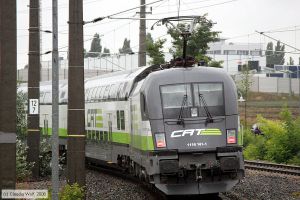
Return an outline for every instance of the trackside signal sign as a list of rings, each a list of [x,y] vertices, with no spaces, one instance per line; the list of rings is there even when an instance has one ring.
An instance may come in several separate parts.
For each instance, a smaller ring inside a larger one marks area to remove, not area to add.
[[[38,115],[39,113],[39,99],[29,99],[29,114],[32,115]]]

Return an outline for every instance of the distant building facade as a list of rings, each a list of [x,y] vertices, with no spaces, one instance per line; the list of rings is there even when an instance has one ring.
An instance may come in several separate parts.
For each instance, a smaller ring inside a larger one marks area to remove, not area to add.
[[[248,61],[258,61],[253,63],[258,63],[258,66],[262,68],[265,67],[266,63],[265,57],[263,51],[262,52],[263,47],[262,44],[258,43],[226,43],[226,39],[221,39],[217,42],[211,43],[208,44],[209,48],[208,52],[207,50],[207,55],[217,61],[223,61],[223,66],[226,71],[232,74],[234,74],[238,72],[238,67],[244,64],[248,64]]]

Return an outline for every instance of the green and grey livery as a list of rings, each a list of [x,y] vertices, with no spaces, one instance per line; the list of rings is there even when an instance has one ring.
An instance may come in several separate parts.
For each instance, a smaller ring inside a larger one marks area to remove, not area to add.
[[[113,163],[127,169],[132,173],[150,182],[166,194],[171,195],[199,194],[216,193],[228,191],[244,176],[244,165],[241,144],[241,137],[238,131],[238,116],[236,87],[232,79],[224,70],[205,67],[192,67],[186,68],[180,67],[164,69],[159,66],[149,66],[130,71],[116,72],[85,80],[85,99],[86,155],[88,159],[105,161],[109,163]],[[42,83],[41,87],[40,124],[43,134],[47,135],[51,134],[51,100],[45,96],[51,94],[50,83]],[[60,86],[60,128],[61,144],[66,146],[67,132],[67,85],[65,81]]]

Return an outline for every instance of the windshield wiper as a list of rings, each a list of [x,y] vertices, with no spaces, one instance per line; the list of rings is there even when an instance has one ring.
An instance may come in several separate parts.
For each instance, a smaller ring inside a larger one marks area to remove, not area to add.
[[[213,123],[214,121],[210,112],[209,112],[207,104],[204,98],[203,94],[201,94],[200,92],[198,93],[199,99],[203,104],[204,109],[207,116],[205,123],[206,126],[207,124],[208,123]]]
[[[183,125],[184,128],[185,125],[184,120],[182,116],[183,114],[184,105],[186,104],[187,99],[187,95],[184,95],[182,100],[182,104],[180,110],[180,112],[178,118],[177,124],[179,125]]]

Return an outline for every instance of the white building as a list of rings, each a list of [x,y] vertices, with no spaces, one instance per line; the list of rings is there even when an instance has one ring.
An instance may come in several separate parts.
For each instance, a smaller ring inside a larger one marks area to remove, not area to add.
[[[209,50],[207,51],[207,55],[217,61],[224,61],[223,66],[226,71],[232,74],[234,74],[238,72],[238,65],[240,65],[247,64],[249,60],[250,61],[259,61],[259,67],[260,65],[263,69],[264,68],[266,64],[266,60],[264,56],[264,54],[262,50],[263,48],[262,44],[258,43],[225,43],[226,39],[220,39],[220,41],[212,43],[209,44]]]

